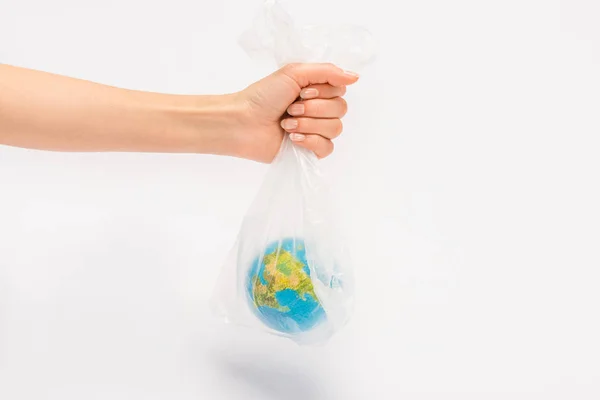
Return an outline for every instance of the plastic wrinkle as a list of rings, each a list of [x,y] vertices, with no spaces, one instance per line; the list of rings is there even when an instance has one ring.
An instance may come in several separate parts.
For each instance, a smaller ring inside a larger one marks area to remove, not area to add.
[[[352,310],[354,286],[352,268],[342,233],[335,227],[328,197],[329,188],[319,168],[319,160],[311,151],[298,147],[286,136],[277,155],[244,219],[235,244],[222,270],[211,302],[213,309],[224,321],[266,331],[273,334],[287,337],[300,344],[323,344],[348,321]],[[358,71],[374,58],[372,39],[368,31],[363,28],[349,25],[331,26],[297,26],[279,1],[265,1],[262,11],[255,19],[253,28],[241,34],[240,44],[252,59],[272,59],[280,66],[293,62],[332,62],[346,69]]]

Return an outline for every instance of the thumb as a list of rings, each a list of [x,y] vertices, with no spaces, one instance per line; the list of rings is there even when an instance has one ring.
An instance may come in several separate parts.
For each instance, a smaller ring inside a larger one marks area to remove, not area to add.
[[[280,69],[280,72],[290,78],[301,88],[314,84],[323,84],[327,83],[335,87],[350,85],[356,82],[359,77],[356,73],[344,70],[331,63],[320,63],[304,64],[301,63],[297,64],[289,64]]]

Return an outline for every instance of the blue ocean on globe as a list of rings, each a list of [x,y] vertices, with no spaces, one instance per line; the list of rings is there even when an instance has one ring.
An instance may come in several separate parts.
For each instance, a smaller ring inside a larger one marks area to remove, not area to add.
[[[249,299],[249,305],[255,314],[265,325],[279,332],[290,334],[309,331],[326,320],[326,314],[315,292],[307,263],[305,245],[303,240],[295,238],[287,238],[269,244],[263,252],[262,257],[257,257],[252,264],[247,278],[247,291]]]

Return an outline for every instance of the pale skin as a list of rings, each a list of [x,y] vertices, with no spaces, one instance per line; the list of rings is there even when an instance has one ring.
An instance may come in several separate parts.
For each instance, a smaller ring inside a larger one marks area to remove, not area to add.
[[[333,152],[333,140],[342,133],[341,119],[347,111],[347,105],[343,97],[347,86],[358,81],[358,76],[331,64],[290,64],[239,92],[225,95],[174,95],[128,90],[77,79],[0,64],[0,144],[18,147],[56,151],[99,152],[156,152],[213,154],[237,157],[268,163],[275,157],[286,131],[296,145],[309,149],[322,159]]]

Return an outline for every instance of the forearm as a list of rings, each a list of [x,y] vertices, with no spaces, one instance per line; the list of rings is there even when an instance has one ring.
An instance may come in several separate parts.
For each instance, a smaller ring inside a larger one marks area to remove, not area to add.
[[[0,144],[37,149],[63,151],[125,151],[148,152],[180,152],[222,154],[234,154],[237,107],[234,95],[210,96],[189,96],[160,94],[121,89],[76,79],[4,65],[0,65]]]

